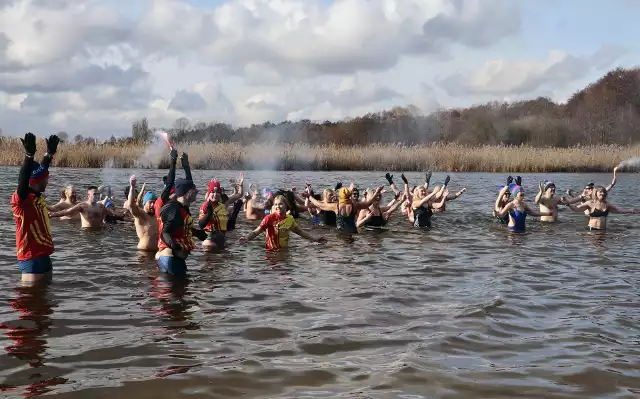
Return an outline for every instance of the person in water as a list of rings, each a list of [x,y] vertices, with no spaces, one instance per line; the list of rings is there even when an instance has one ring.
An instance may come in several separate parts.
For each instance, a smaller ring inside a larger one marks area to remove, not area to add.
[[[208,189],[205,197],[205,201],[200,208],[199,219],[198,223],[200,229],[206,231],[207,237],[202,246],[209,250],[222,249],[225,247],[227,231],[234,229],[237,218],[243,204],[241,200],[244,193],[244,177],[241,173],[239,183],[239,190],[235,193],[228,197],[225,203],[222,199],[222,191],[220,183],[217,179],[211,180],[208,184]],[[227,207],[230,202],[234,204],[232,214],[230,215]]]
[[[121,215],[117,215],[99,201],[98,186],[89,186],[87,193],[87,200],[79,203],[74,206],[63,211],[55,212],[51,214],[51,217],[60,217],[67,216],[72,217],[77,214],[80,214],[81,224],[81,228],[86,228],[99,229],[104,225],[105,217],[109,216],[114,217],[118,217]]]
[[[194,236],[203,241],[208,237],[204,230],[194,229],[194,222],[188,207],[197,199],[198,190],[192,180],[178,179],[174,181],[174,198],[161,208],[160,213],[162,228],[160,235],[158,258],[158,267],[160,271],[171,276],[185,277],[187,272],[186,259],[195,247]]]
[[[326,243],[326,239],[322,237],[315,237],[300,228],[297,223],[294,217],[288,212],[289,206],[285,197],[281,195],[277,195],[274,199],[273,204],[273,212],[266,216],[257,228],[246,236],[242,237],[238,240],[239,244],[244,244],[254,239],[264,231],[266,234],[266,248],[269,250],[276,250],[288,247],[290,231],[310,241],[322,243]]]
[[[40,164],[33,160],[37,149],[35,135],[29,132],[21,139],[25,153],[23,163],[19,173],[17,190],[12,195],[10,202],[16,226],[16,249],[18,264],[21,271],[23,282],[31,283],[42,280],[49,281],[52,276],[52,262],[50,257],[54,251],[54,245],[51,230],[49,215],[43,194],[48,184],[49,176],[49,166],[57,149],[60,139],[55,135],[50,136],[46,141],[46,152]]]
[[[510,202],[514,199],[511,196],[511,190],[520,184],[514,183],[514,179],[512,176],[508,176],[506,186],[499,186],[499,193],[494,205],[493,215],[501,224],[508,225],[510,219],[508,213],[502,217],[498,217],[498,213]],[[516,180],[521,183],[521,177],[517,175]]]
[[[142,251],[149,252],[156,252],[158,249],[158,225],[155,213],[154,207],[157,196],[150,191],[146,192],[142,199],[142,208],[138,205],[138,201],[134,196],[136,192],[136,178],[133,174],[130,179],[127,202],[126,200],[127,209],[131,214],[134,220],[134,224],[139,241],[137,248]]]
[[[158,228],[158,247],[161,247],[161,239],[160,239],[163,226],[162,224],[161,211],[162,207],[170,201],[170,200],[175,199],[175,187],[174,187],[176,171],[176,165],[178,157],[178,153],[176,149],[170,147],[170,166],[168,174],[163,177],[164,188],[160,196],[156,200],[154,204],[154,212],[156,217]],[[181,158],[181,163],[185,173],[185,179],[191,181],[192,181],[192,176],[188,156],[187,154],[183,152]],[[160,255],[158,251],[155,258],[159,258]]]
[[[356,221],[359,211],[363,209],[367,209],[374,202],[376,197],[382,192],[383,186],[378,187],[371,197],[363,201],[353,201],[352,191],[356,187],[352,184],[349,188],[340,188],[338,203],[325,203],[318,201],[312,197],[308,198],[314,206],[324,211],[333,211],[336,215],[336,226],[338,231],[348,234],[357,234]]]
[[[564,202],[561,197],[555,197],[556,187],[554,183],[550,181],[546,181],[541,183],[540,181],[538,193],[535,198],[535,203],[538,204],[541,213],[551,213],[553,216],[542,216],[540,219],[541,222],[554,222],[557,220],[558,212],[558,205]]]
[[[446,200],[446,195],[448,195],[444,186],[438,186],[430,193],[428,193],[427,183],[425,185],[417,187],[413,192],[412,195],[411,205],[408,216],[414,227],[423,228],[431,228],[431,218],[433,214],[433,206],[441,206]],[[439,197],[441,195],[441,201],[435,205],[431,203],[432,199]]]
[[[249,187],[249,192],[245,197],[245,218],[248,220],[262,220],[265,215],[265,209],[264,204],[266,199],[272,195],[272,192],[268,189],[264,189],[261,195],[260,191],[258,186],[251,184]]]
[[[576,196],[574,190],[567,190],[567,194],[573,198],[566,198],[564,202],[566,205],[570,204],[574,204],[580,202],[584,203],[585,202],[592,199],[596,199],[595,194],[595,185],[592,181],[584,187],[582,194]],[[611,191],[617,182],[617,172],[619,167],[617,165],[613,170],[613,177],[611,183],[604,188],[607,192],[607,193]],[[585,215],[587,212],[585,210]]]
[[[370,208],[360,210],[356,225],[357,229],[363,227],[369,229],[380,229],[384,227],[393,213],[400,208],[403,201],[397,197],[403,194],[400,191],[393,200],[386,206],[381,206],[380,203],[382,199],[381,193],[374,197],[374,202],[368,207]],[[368,189],[365,193],[364,199],[369,198],[374,195],[374,191],[372,189]]]
[[[526,225],[525,220],[527,215],[538,216],[552,216],[552,212],[540,212],[536,210],[524,201],[524,191],[522,187],[517,184],[510,189],[513,200],[509,202],[497,212],[496,216],[503,219],[507,214],[509,218],[508,229],[513,232],[520,233],[524,233],[526,230]],[[510,188],[506,185],[501,191],[499,198],[503,196],[504,192]]]
[[[78,202],[77,193],[74,185],[68,185],[62,190],[61,194],[61,198],[59,202],[51,206],[47,206],[48,211],[51,213],[65,210],[74,207]],[[64,220],[72,219],[73,218],[68,216],[64,216],[59,219]]]
[[[606,230],[608,213],[629,214],[636,214],[640,213],[640,209],[631,209],[631,210],[619,208],[611,204],[607,201],[608,191],[605,187],[595,187],[595,192],[594,199],[588,200],[577,206],[572,204],[568,205],[573,211],[580,212],[585,212],[589,218],[587,229],[590,230]]]

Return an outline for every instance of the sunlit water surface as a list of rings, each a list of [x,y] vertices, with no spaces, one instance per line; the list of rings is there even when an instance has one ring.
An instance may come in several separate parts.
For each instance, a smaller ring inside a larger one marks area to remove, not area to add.
[[[289,252],[266,253],[263,236],[245,246],[231,246],[222,254],[193,253],[188,260],[190,279],[184,284],[166,284],[154,269],[154,260],[136,252],[136,235],[131,222],[107,226],[102,233],[81,231],[77,222],[53,221],[55,282],[46,289],[20,288],[15,251],[15,228],[8,200],[16,185],[17,168],[1,168],[0,173],[2,261],[0,315],[0,397],[47,395],[71,398],[341,398],[631,398],[640,396],[640,273],[638,266],[640,216],[609,215],[609,231],[604,235],[584,231],[587,217],[564,210],[557,225],[543,225],[529,217],[526,235],[512,236],[489,217],[502,174],[452,174],[452,190],[467,186],[468,194],[448,204],[447,213],[434,216],[432,231],[414,231],[400,215],[395,215],[386,234],[359,234],[352,243],[339,238],[334,231],[312,225],[306,215],[300,224],[329,239],[328,245],[313,244],[293,235]],[[132,171],[158,191],[164,171],[52,169],[48,202],[58,201],[57,188],[75,182],[82,196],[90,183],[112,183],[120,197]],[[273,187],[303,186],[306,180],[318,187],[333,186],[338,179],[373,186],[384,183],[383,173],[247,172],[247,181]],[[581,188],[586,182],[609,183],[610,175],[523,175],[528,200],[533,201],[538,179],[553,178],[560,190]],[[610,197],[612,203],[626,207],[640,207],[637,191],[639,175],[623,174]],[[194,171],[194,176],[201,188],[214,175],[225,181],[237,172]],[[229,242],[253,229],[257,222],[247,222],[241,214],[238,232],[229,233]],[[409,173],[407,178],[416,183],[423,181],[423,174]],[[443,181],[443,174],[435,174],[434,181]]]

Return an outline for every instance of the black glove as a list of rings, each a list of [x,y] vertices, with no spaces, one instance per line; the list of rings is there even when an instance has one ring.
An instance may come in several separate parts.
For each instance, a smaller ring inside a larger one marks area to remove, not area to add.
[[[173,162],[177,161],[178,157],[178,153],[176,149],[172,149],[170,152],[170,156]]]
[[[447,187],[448,183],[449,185],[450,180],[450,176],[448,175],[447,175],[444,182],[444,187]]]
[[[507,186],[512,184],[513,182],[513,178],[512,176],[508,176],[507,181]]]
[[[521,176],[517,176],[515,179],[515,183],[519,186],[523,185],[522,184],[522,180]]]
[[[338,190],[342,188],[343,184],[342,186],[342,182],[337,182],[337,184],[335,186],[334,190]]]
[[[429,172],[426,172],[425,177],[425,181],[428,185],[430,182],[430,180],[432,176],[432,172],[431,171],[427,171]]]
[[[189,160],[188,155],[184,152],[183,152],[180,159],[181,159],[181,163],[183,167],[188,166],[189,166]]]
[[[36,149],[36,137],[33,133],[29,132],[30,133],[26,133],[24,139],[21,138],[22,143],[25,150],[26,155],[31,156],[31,157],[35,155]]]
[[[207,216],[207,221],[211,220],[211,219],[213,215],[213,207],[211,202],[209,200],[208,202],[207,207],[207,211],[206,218]]]
[[[385,176],[386,180],[388,181],[389,185],[393,185],[394,184],[393,181],[393,175],[389,175],[391,174],[387,172]]]
[[[203,241],[207,239],[207,235],[206,231],[193,228],[192,227],[192,231],[193,235],[201,241]]]
[[[407,179],[406,178],[404,174],[401,174],[401,179],[403,180],[404,184],[408,185],[409,184]]]
[[[47,153],[50,155],[54,155],[57,151],[57,147],[60,141],[57,135],[51,135],[48,139],[44,139],[46,140],[47,149]]]

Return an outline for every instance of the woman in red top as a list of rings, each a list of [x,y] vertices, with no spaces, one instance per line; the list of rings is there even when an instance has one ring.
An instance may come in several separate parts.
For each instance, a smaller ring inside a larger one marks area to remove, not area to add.
[[[275,250],[288,247],[289,237],[291,231],[308,240],[326,244],[326,239],[322,237],[314,237],[300,228],[292,215],[287,213],[289,206],[286,201],[284,196],[279,195],[274,198],[273,206],[274,212],[266,216],[255,230],[245,237],[239,238],[239,243],[243,244],[256,238],[262,231],[266,231],[266,246],[268,250]]]
[[[50,256],[54,251],[54,246],[51,234],[49,215],[45,201],[42,195],[48,184],[48,169],[59,142],[58,136],[53,135],[46,139],[47,150],[40,165],[33,160],[36,150],[36,137],[31,133],[27,133],[22,141],[25,151],[25,157],[19,175],[18,187],[11,199],[11,204],[16,226],[16,244],[17,256],[22,274],[22,281],[31,282],[43,279],[50,280],[52,276],[52,264]]]

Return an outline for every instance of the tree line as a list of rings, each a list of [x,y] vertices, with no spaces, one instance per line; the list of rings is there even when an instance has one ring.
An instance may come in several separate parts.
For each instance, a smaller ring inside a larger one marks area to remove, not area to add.
[[[596,82],[573,94],[565,104],[558,104],[548,98],[540,97],[531,100],[506,103],[493,102],[459,109],[442,109],[425,116],[414,107],[399,107],[337,122],[328,121],[317,123],[309,120],[273,122],[237,127],[218,122],[192,124],[187,118],[180,118],[169,128],[163,128],[174,142],[237,142],[245,144],[267,142],[306,143],[313,145],[365,145],[373,143],[410,145],[438,143],[455,143],[467,145],[528,145],[536,147],[566,147],[580,145],[628,145],[640,142],[640,68],[632,69],[619,68],[609,72]],[[136,142],[148,142],[154,139],[154,128],[149,127],[146,117],[133,122],[131,137],[117,139],[113,136],[108,142],[115,144],[128,144]],[[91,140],[78,135],[73,139],[77,142],[91,143]]]

